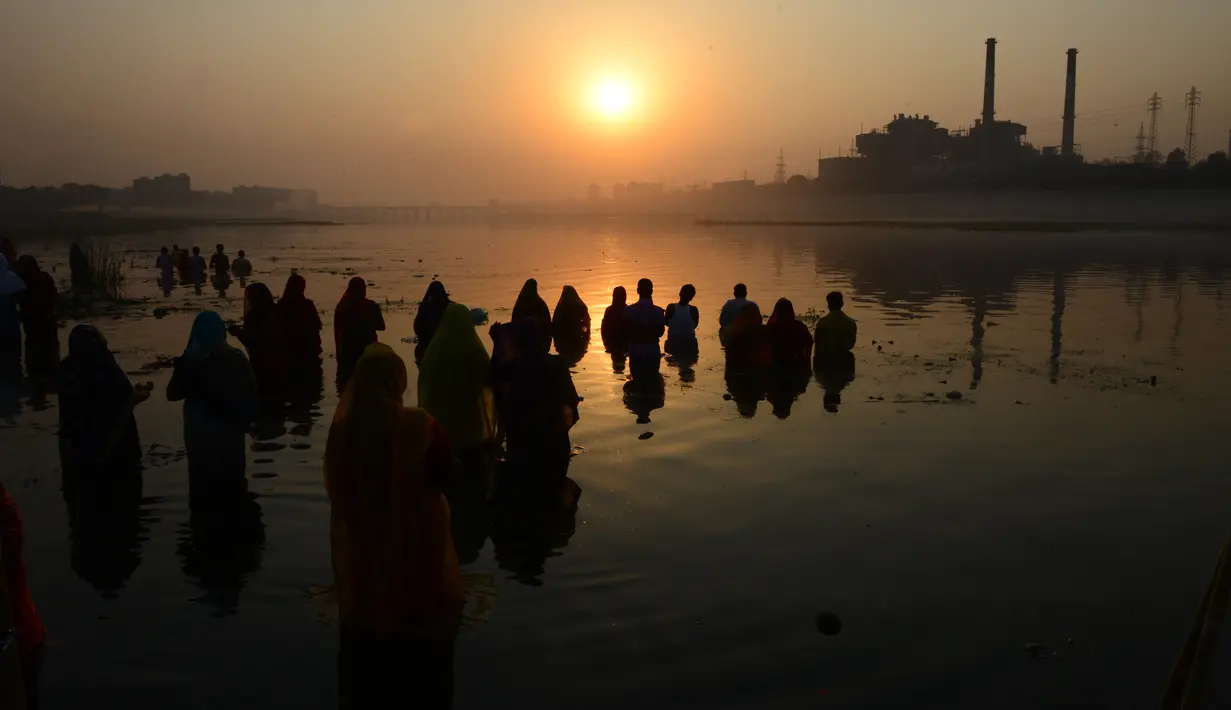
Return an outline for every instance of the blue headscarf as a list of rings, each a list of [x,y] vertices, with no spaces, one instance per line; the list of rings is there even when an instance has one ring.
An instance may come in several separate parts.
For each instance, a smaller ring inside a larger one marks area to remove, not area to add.
[[[184,354],[189,355],[203,355],[225,343],[227,333],[225,324],[219,313],[212,311],[201,311],[195,319],[190,334],[190,338]]]

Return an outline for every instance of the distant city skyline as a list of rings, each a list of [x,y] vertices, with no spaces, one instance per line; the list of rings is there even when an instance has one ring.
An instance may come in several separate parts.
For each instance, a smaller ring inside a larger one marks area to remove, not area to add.
[[[136,176],[188,172],[196,189],[225,190],[238,183],[316,187],[323,203],[360,204],[585,198],[589,184],[662,183],[669,187],[737,179],[772,181],[779,149],[784,151],[788,174],[815,174],[817,156],[846,153],[856,133],[886,124],[895,113],[927,114],[949,129],[970,125],[981,114],[984,39],[998,38],[996,118],[1024,123],[1035,146],[1059,145],[1067,48],[1079,48],[1076,139],[1087,159],[1130,156],[1152,92],[1163,96],[1159,150],[1184,146],[1184,93],[1193,85],[1203,92],[1194,153],[1201,157],[1227,147],[1231,118],[1231,67],[1223,42],[1231,21],[1231,1],[1185,0],[1169,4],[1131,0],[949,2],[758,0],[592,3],[481,0],[420,4],[394,0],[358,0],[350,4],[286,0],[189,2],[185,0],[11,0],[0,12],[0,80],[7,93],[0,110],[0,181],[18,185],[74,182],[123,187]]]

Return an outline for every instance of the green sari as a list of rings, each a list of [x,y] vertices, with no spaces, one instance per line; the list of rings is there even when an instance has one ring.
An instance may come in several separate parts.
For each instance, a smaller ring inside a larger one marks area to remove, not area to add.
[[[497,418],[489,379],[491,360],[476,331],[468,307],[453,302],[444,311],[438,328],[419,366],[418,383],[418,406],[433,416],[446,431],[455,450],[467,449],[497,438]]]

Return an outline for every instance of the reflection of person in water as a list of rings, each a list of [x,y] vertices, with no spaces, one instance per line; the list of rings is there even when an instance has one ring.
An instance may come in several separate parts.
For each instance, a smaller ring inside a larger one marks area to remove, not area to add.
[[[181,570],[205,593],[197,601],[215,606],[220,617],[233,614],[238,610],[239,596],[247,577],[259,570],[262,562],[265,531],[261,509],[254,496],[248,492],[245,480],[243,486],[206,496],[190,494],[190,516],[178,540],[177,551],[182,560]]]
[[[661,374],[632,379],[626,382],[623,387],[623,400],[625,407],[636,415],[638,424],[650,424],[650,414],[655,410],[663,408],[665,404],[665,381]]]
[[[59,341],[56,309],[58,295],[55,282],[51,275],[41,269],[34,256],[24,255],[18,261],[18,273],[26,285],[26,291],[20,296],[21,318],[25,333],[25,348],[27,372],[32,377],[47,377],[53,373],[59,360]]]
[[[408,380],[405,364],[390,347],[376,343],[367,348],[348,383],[329,433],[325,456],[325,482],[330,501],[330,533],[335,585],[341,621],[338,665],[340,706],[359,708],[381,707],[412,689],[419,707],[448,708],[452,702],[454,645],[462,604],[460,571],[450,531],[449,508],[442,491],[453,471],[454,461],[446,432],[427,412],[401,404]]]
[[[802,363],[786,364],[776,364],[771,367],[767,383],[766,398],[772,407],[773,414],[780,419],[785,419],[789,417],[795,400],[805,393],[812,375],[811,363],[806,361]]]
[[[546,303],[538,294],[538,285],[536,279],[531,278],[525,282],[516,300],[510,320],[514,323],[527,319],[535,321],[540,337],[544,340],[546,348],[550,348],[552,333],[552,326],[551,313]]]
[[[566,473],[571,450],[569,431],[578,419],[580,402],[567,365],[560,356],[548,354],[535,320],[526,319],[508,326],[513,329],[510,337],[497,332],[501,347],[492,363],[492,374],[498,409],[507,441],[508,459],[512,466],[512,475],[532,478],[541,482],[544,490],[557,491]]]
[[[68,512],[70,553],[70,566],[79,577],[107,599],[116,599],[141,562],[141,546],[148,533],[150,519],[141,509],[143,481],[139,458],[127,468],[109,468],[104,476],[95,475],[98,471],[88,470],[67,460],[62,464],[62,491]]]
[[[151,390],[144,386],[134,387],[110,351],[106,340],[97,328],[85,324],[76,326],[70,334],[68,356],[61,362],[58,378],[60,445],[64,468],[92,479],[107,479],[115,472],[128,472],[139,466],[142,453],[136,422],[133,412],[135,406],[148,399]]]
[[[504,478],[493,504],[491,532],[495,560],[500,568],[513,574],[516,580],[528,586],[542,586],[546,560],[550,557],[558,556],[576,531],[576,517],[581,489],[571,478],[564,477],[557,494],[545,495],[541,490],[519,484],[520,473]]]
[[[0,253],[0,358],[8,363],[15,362],[19,367],[22,354],[21,322],[17,306],[19,298],[26,289],[26,284],[16,272],[11,269],[7,257]]]
[[[759,402],[766,399],[771,369],[768,364],[742,364],[735,361],[728,355],[725,366],[724,375],[728,392],[735,403],[739,414],[745,418],[751,418],[755,416]]]
[[[816,358],[815,365],[816,378],[824,391],[824,407],[827,412],[836,413],[841,402],[841,394],[847,385],[855,379],[856,367],[854,355],[850,352],[821,355]]]
[[[650,279],[643,278],[637,283],[638,302],[626,308],[625,323],[629,340],[629,354],[631,375],[633,379],[644,377],[652,378],[658,375],[661,362],[661,352],[659,342],[665,331],[665,315],[662,309],[653,303],[653,285]]]
[[[0,601],[7,605],[0,613],[0,619],[7,619],[10,623],[0,627],[0,646],[7,645],[9,632],[13,634],[20,674],[19,684],[26,701],[26,709],[35,710],[39,707],[39,682],[44,644],[47,633],[35,606],[28,586],[24,561],[24,530],[21,516],[16,504],[0,479],[0,566],[3,577],[0,581]],[[0,694],[0,701],[9,700],[12,687],[7,685]],[[0,663],[9,664],[12,651],[4,648]],[[10,667],[0,669],[0,674],[9,671]]]
[[[380,307],[366,296],[367,284],[363,277],[355,276],[350,280],[347,289],[335,310],[334,325],[335,350],[338,365],[337,378],[339,391],[343,389],[356,364],[363,354],[366,347],[377,341],[377,332],[385,330],[385,324]]]
[[[493,394],[490,384],[491,360],[475,329],[470,313],[465,305],[451,302],[442,314],[431,345],[423,356],[418,375],[418,406],[434,417],[444,429],[454,449],[463,460],[468,460],[474,451],[495,444],[497,419]]]
[[[422,361],[440,325],[442,317],[447,307],[452,303],[445,288],[441,282],[433,280],[427,288],[424,296],[419,305],[414,322],[414,330],[417,340],[415,351],[415,357],[416,363]]]
[[[687,284],[680,289],[680,303],[667,305],[665,316],[667,331],[666,352],[672,355],[676,361],[690,364],[695,362],[699,348],[695,331],[700,322],[699,310],[690,303],[697,294],[694,285]]]
[[[247,348],[250,365],[262,398],[270,402],[279,401],[284,393],[287,382],[289,358],[285,330],[280,312],[268,287],[261,283],[252,283],[245,289],[243,322],[239,325],[233,325],[227,330]]]
[[[827,295],[827,302],[830,313],[818,320],[815,331],[816,357],[852,352],[857,336],[857,325],[855,320],[851,318],[843,311],[844,303],[843,295],[835,290]]]
[[[190,496],[205,501],[213,497],[230,500],[247,491],[245,435],[258,410],[256,383],[247,359],[241,351],[226,343],[226,326],[215,311],[203,311],[196,316],[185,352],[176,361],[172,377],[167,387],[167,398],[171,401],[183,401],[183,427],[188,460]]]

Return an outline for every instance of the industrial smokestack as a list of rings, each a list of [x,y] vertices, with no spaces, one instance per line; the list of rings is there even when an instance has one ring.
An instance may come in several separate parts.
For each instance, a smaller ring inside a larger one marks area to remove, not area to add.
[[[1077,49],[1072,48],[1067,51],[1067,65],[1066,88],[1063,121],[1062,144],[1062,156],[1074,156],[1075,101]]]
[[[984,95],[982,121],[989,129],[994,121],[995,109],[995,81],[996,39],[990,37],[986,42],[986,58]]]

